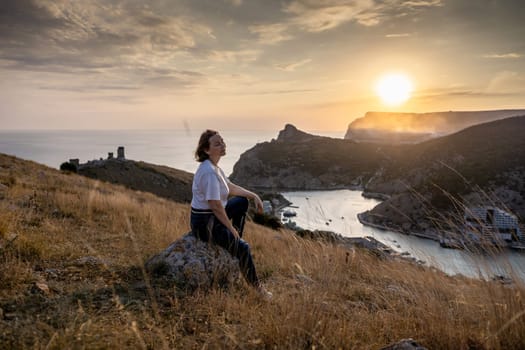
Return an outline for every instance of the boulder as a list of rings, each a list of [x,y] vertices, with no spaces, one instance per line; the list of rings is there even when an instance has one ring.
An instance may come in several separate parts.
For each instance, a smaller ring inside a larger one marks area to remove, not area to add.
[[[235,258],[227,251],[221,247],[203,242],[195,237],[189,232],[179,239],[170,244],[166,249],[148,260],[145,265],[147,271],[149,271],[153,278],[159,278],[174,284],[180,289],[190,292],[197,290],[206,290],[216,287],[226,288],[231,286],[240,280],[240,272],[238,259]]]

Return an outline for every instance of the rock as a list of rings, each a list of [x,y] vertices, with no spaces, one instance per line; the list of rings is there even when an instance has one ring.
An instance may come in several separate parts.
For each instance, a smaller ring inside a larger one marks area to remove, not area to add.
[[[296,279],[304,284],[311,284],[315,282],[312,278],[303,274],[296,274]]]
[[[48,268],[49,269],[45,269],[44,272],[47,277],[47,278],[56,279],[59,277],[60,271],[58,269]]]
[[[426,348],[421,346],[417,342],[410,338],[406,339],[404,339],[396,343],[387,346],[380,349],[381,350],[427,350]]]
[[[276,142],[302,142],[311,140],[319,137],[320,136],[313,135],[299,130],[294,126],[290,124],[286,124],[284,129],[280,131]]]
[[[218,286],[223,288],[227,288],[237,282],[240,278],[239,261],[230,255],[229,252],[221,247],[203,242],[195,238],[190,232],[185,235],[180,239],[170,244],[165,250],[149,259],[146,263],[146,269],[151,273],[154,278],[160,278],[172,282],[181,289],[192,292],[198,289],[205,290]]]
[[[50,294],[50,290],[48,285],[44,282],[35,282],[34,286],[33,286],[32,290],[34,293],[38,293],[46,295],[48,295]]]
[[[412,223],[406,222],[401,225],[403,229],[403,230],[408,231],[410,231],[412,225],[410,224]]]
[[[109,265],[109,262],[94,256],[86,256],[77,259],[71,263],[71,265],[79,267],[100,267]]]

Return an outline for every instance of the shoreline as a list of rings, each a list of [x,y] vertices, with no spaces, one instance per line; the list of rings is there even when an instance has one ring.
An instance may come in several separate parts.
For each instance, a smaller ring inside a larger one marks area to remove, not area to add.
[[[411,236],[436,242],[444,249],[465,250],[479,250],[481,247],[474,245],[467,245],[461,240],[448,238],[443,234],[434,229],[427,229],[432,232],[424,232],[412,231],[408,232],[398,228],[391,227],[376,223],[373,223],[367,220],[368,213],[374,208],[357,214],[357,218],[360,224],[383,231],[390,231],[397,234],[401,234],[407,236]],[[358,188],[345,186],[335,188],[335,185],[334,188],[309,190],[305,189],[298,190],[290,189],[284,189],[285,192],[313,191],[321,191],[343,190],[356,191],[361,191],[361,196],[364,198],[371,198],[383,201],[391,197],[387,195],[375,192],[365,192],[362,187]],[[525,244],[518,242],[510,242],[507,244],[499,247],[510,251],[521,252],[525,252]],[[280,209],[287,207],[287,205],[283,205]]]
[[[419,238],[426,239],[438,242],[441,248],[448,249],[458,249],[462,250],[466,249],[469,250],[465,243],[461,241],[451,241],[443,237],[439,237],[419,232],[411,232],[407,233],[403,231],[381,225],[368,222],[365,218],[367,212],[363,212],[358,214],[357,215],[358,220],[362,225],[375,228],[384,231],[389,231],[410,236],[414,236]],[[521,252],[525,252],[525,245],[513,244],[509,244],[501,246],[495,246],[493,247],[507,249],[513,251]],[[475,249],[475,246],[471,247]]]
[[[440,238],[433,235],[423,233],[419,232],[409,232],[409,233],[390,227],[378,224],[372,223],[368,221],[364,218],[368,211],[361,213],[357,214],[358,221],[365,226],[372,227],[384,231],[390,231],[409,236],[415,236],[420,238],[432,240],[440,243]]]

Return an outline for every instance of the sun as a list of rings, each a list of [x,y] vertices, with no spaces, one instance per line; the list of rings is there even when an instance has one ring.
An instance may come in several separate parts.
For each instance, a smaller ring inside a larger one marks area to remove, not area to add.
[[[405,74],[399,73],[392,73],[383,76],[378,80],[375,86],[375,92],[384,104],[391,106],[399,106],[409,99],[413,90],[413,86],[411,80]]]

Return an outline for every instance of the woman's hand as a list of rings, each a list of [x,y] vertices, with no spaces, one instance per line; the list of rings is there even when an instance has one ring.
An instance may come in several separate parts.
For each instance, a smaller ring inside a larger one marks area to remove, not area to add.
[[[258,195],[254,193],[254,194],[253,198],[256,209],[257,212],[262,213],[263,211],[263,203],[259,196]]]
[[[230,195],[240,196],[253,199],[256,209],[259,213],[263,213],[263,205],[262,201],[259,196],[255,193],[248,190],[242,187],[231,182],[228,182],[228,184]]]
[[[220,200],[208,200],[208,203],[216,218],[235,236],[240,239],[240,236],[238,232],[232,224],[229,218],[228,217],[226,212]]]
[[[231,232],[236,238],[240,239],[240,236],[237,230],[233,225],[231,228],[232,229],[229,229]]]

